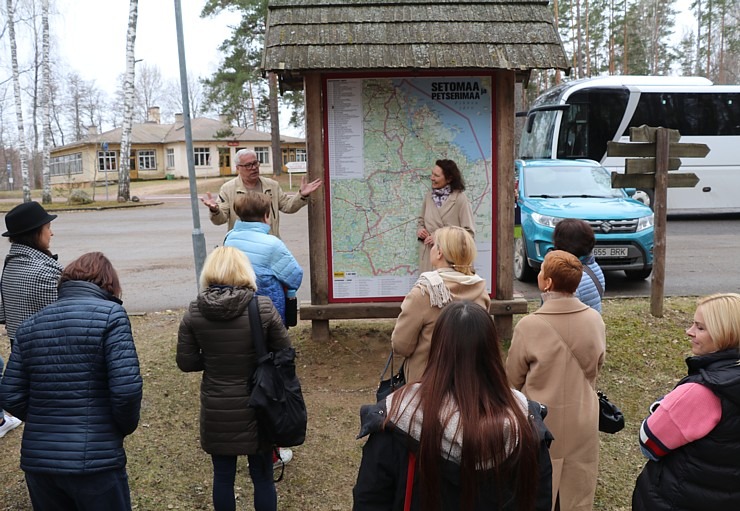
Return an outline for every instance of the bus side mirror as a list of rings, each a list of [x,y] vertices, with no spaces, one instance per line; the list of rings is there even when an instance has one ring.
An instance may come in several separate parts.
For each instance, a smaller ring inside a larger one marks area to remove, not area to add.
[[[532,113],[532,114],[528,116],[525,128],[527,133],[531,133],[536,113]]]

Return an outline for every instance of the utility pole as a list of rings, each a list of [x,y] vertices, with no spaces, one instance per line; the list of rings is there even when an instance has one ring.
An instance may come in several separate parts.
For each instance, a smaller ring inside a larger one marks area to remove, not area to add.
[[[185,54],[181,4],[180,0],[174,0],[176,19],[177,40],[178,48],[183,115],[186,143],[186,148],[193,227],[192,236],[196,275],[196,288],[198,287],[198,283],[206,255],[205,239],[200,224],[200,218],[199,203],[195,173],[189,99]]]

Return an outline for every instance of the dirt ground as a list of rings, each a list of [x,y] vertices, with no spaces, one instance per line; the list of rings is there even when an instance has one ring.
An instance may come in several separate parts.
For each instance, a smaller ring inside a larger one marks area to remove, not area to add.
[[[309,341],[310,323],[304,322],[289,331],[297,351],[297,363],[309,416],[309,427],[305,444],[295,448],[293,461],[286,466],[284,480],[277,484],[280,510],[351,510],[351,493],[360,459],[363,442],[354,438],[359,428],[358,412],[361,405],[373,401],[379,375],[388,354],[392,321],[355,322],[332,322],[333,339],[325,344]],[[198,420],[200,374],[184,374],[175,365],[176,335],[182,310],[134,317],[132,323],[145,384],[141,420],[138,430],[126,440],[126,447],[133,508],[139,510],[211,510],[211,462],[199,445]],[[21,427],[0,440],[3,450],[0,460],[0,511],[30,510],[23,474],[19,467]],[[251,488],[245,459],[239,460],[237,480],[238,510],[251,509]],[[7,361],[8,351],[7,336],[0,339],[0,353]]]

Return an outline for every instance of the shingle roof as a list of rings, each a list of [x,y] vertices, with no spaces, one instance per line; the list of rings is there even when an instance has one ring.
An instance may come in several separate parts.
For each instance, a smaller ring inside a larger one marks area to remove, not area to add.
[[[275,71],[290,79],[308,71],[463,69],[507,69],[522,70],[555,68],[568,70],[569,64],[546,0],[269,0],[267,28],[263,66],[266,71]]]

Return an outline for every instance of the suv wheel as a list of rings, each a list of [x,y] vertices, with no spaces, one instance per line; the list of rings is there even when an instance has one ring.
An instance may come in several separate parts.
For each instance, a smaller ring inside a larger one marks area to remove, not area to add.
[[[514,239],[514,275],[517,280],[524,282],[530,282],[534,281],[536,274],[533,268],[529,265],[526,252],[526,244],[523,235]]]
[[[649,277],[652,271],[652,267],[648,267],[640,270],[625,270],[625,274],[628,280],[634,281],[643,280]]]

